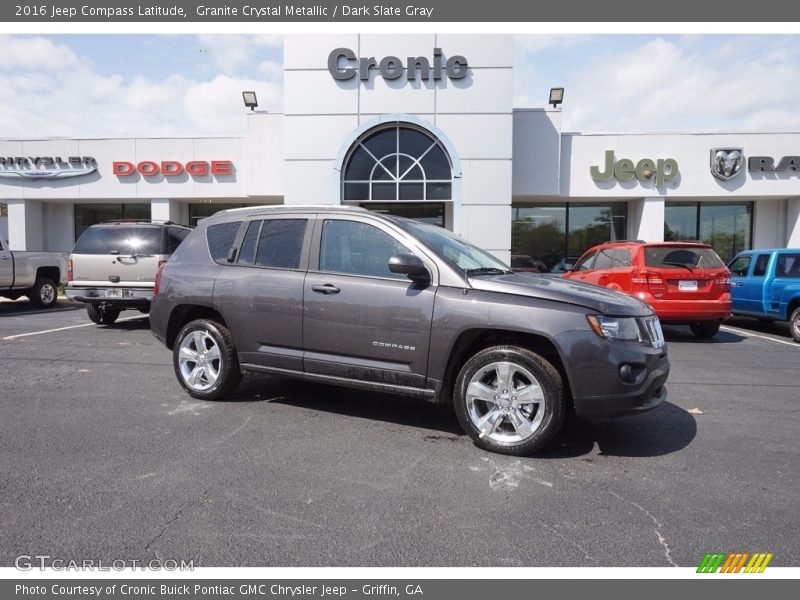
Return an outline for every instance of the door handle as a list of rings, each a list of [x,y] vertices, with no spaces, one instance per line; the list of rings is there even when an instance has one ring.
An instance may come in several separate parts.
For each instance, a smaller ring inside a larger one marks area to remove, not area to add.
[[[331,284],[325,284],[323,285],[316,285],[312,286],[312,291],[326,294],[335,294],[340,292],[339,288]]]

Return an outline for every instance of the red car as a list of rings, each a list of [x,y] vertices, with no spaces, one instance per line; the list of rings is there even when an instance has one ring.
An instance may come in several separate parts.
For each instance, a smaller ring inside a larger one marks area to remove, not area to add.
[[[721,259],[708,244],[689,242],[664,242],[622,241],[603,244],[591,248],[561,277],[606,287],[627,293],[649,304],[664,324],[688,324],[696,337],[711,338],[718,332],[721,322],[731,315],[730,273]]]

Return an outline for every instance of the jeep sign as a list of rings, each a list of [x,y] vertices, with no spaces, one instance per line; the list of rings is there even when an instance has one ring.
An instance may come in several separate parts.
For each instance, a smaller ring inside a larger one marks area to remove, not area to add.
[[[605,152],[605,163],[603,172],[598,166],[591,166],[590,173],[592,179],[598,182],[608,181],[615,177],[618,181],[623,182],[629,181],[635,178],[641,182],[655,178],[655,187],[661,187],[667,182],[675,180],[679,175],[679,170],[677,161],[671,158],[654,160],[647,158],[642,159],[635,163],[630,159],[624,158],[616,161],[613,149]]]

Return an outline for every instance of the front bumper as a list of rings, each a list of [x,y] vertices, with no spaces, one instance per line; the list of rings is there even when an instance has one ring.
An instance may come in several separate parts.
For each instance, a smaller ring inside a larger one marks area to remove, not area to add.
[[[563,360],[576,412],[581,418],[621,416],[644,412],[657,406],[666,399],[667,394],[665,385],[670,369],[666,345],[659,349],[642,343],[602,339],[593,332],[573,331],[560,335],[558,341],[565,354]]]
[[[652,371],[641,386],[636,389],[625,394],[608,396],[592,396],[573,398],[577,416],[588,418],[622,416],[641,413],[653,409],[666,399],[667,393],[665,384],[669,371],[669,362],[664,356],[663,363]]]
[[[101,303],[122,308],[145,308],[149,307],[153,296],[153,288],[147,288],[110,287],[106,288],[94,287],[81,287],[79,288],[67,287],[65,291],[67,297],[71,300],[75,300],[88,303]],[[123,295],[119,297],[105,295],[111,290],[117,291]]]

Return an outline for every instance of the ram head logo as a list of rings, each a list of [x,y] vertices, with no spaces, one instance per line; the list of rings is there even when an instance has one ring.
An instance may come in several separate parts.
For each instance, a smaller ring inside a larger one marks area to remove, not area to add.
[[[743,171],[744,159],[743,149],[739,148],[716,148],[711,150],[710,157],[710,165],[711,173],[717,178],[723,181],[728,181]]]

